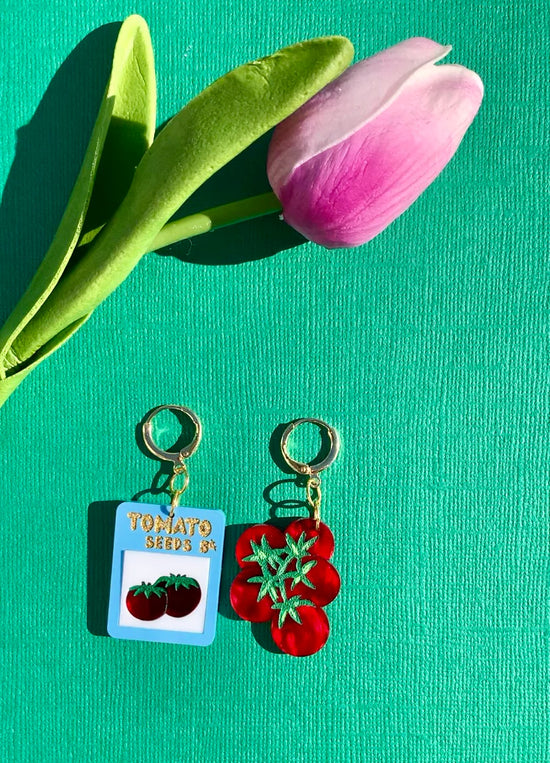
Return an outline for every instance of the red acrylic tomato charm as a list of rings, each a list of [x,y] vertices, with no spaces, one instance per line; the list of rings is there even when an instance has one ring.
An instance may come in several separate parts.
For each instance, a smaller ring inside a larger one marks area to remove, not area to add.
[[[143,582],[141,585],[132,586],[129,590],[126,597],[126,606],[128,610],[135,618],[146,621],[151,621],[157,619],[165,614],[167,603],[167,596],[166,592],[162,587]]]
[[[259,577],[263,576],[261,569],[258,564],[250,563],[237,575],[232,584],[230,590],[230,600],[234,610],[242,619],[253,622],[263,622],[270,619],[273,612],[272,608],[273,600],[269,594],[264,595],[258,600],[261,588],[261,583],[257,582],[250,582],[250,578]]]
[[[271,525],[263,524],[247,528],[236,543],[236,557],[241,569],[230,588],[230,601],[236,613],[243,619],[254,622],[271,621],[271,631],[276,645],[285,653],[296,656],[311,655],[323,647],[329,635],[329,621],[322,608],[331,602],[340,591],[340,576],[328,559],[333,553],[334,543],[332,534],[327,526],[311,518],[293,521],[285,534]]]
[[[265,538],[264,545],[267,541],[268,546],[272,549],[284,548],[286,544],[285,536],[279,529],[271,525],[261,524],[249,527],[242,533],[237,542],[235,553],[239,566],[244,567],[248,564],[255,562],[245,561],[246,557],[253,555],[254,551],[254,546],[262,548],[262,538]]]
[[[312,518],[305,518],[296,520],[289,525],[286,531],[293,539],[298,540],[304,531],[306,540],[313,538],[318,538],[315,542],[309,549],[309,553],[322,557],[326,559],[330,559],[334,551],[334,538],[330,529],[327,525]]]
[[[301,568],[306,571],[304,582],[298,578],[298,583],[291,579],[287,581],[287,588],[288,596],[299,595],[302,599],[307,599],[320,606],[325,606],[334,600],[340,589],[340,576],[332,564],[321,556],[305,556],[301,561]],[[296,569],[297,565],[294,561],[292,565]]]
[[[296,606],[296,612],[300,622],[288,615],[280,626],[278,613],[273,616],[271,627],[271,631],[274,642],[283,652],[295,656],[309,656],[320,650],[325,644],[329,635],[329,622],[324,610],[315,605]]]

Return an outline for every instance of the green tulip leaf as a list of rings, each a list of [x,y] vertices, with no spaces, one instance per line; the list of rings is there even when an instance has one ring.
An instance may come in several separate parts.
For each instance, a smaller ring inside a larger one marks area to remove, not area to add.
[[[5,377],[0,379],[0,408],[7,399],[32,370],[70,338],[90,316],[89,314],[69,326],[57,335],[55,339],[45,344],[35,355],[32,362],[24,365],[24,367]]]
[[[258,138],[285,118],[346,69],[353,56],[353,46],[346,38],[336,36],[315,39],[291,46],[265,58],[243,65],[217,80],[184,107],[158,135],[137,168],[129,191],[121,205],[79,262],[61,280],[53,293],[17,340],[17,357],[29,361],[37,351],[65,328],[88,314],[126,278],[141,257],[148,251],[157,234],[188,197],[212,175]]]
[[[0,405],[24,376],[79,328],[93,310],[125,279],[142,256],[146,253],[165,224],[197,188],[254,141],[293,112],[347,68],[353,56],[353,46],[346,38],[335,36],[305,41],[244,65],[221,77],[184,107],[151,142],[154,116],[154,77],[152,53],[147,27],[141,18],[134,15],[124,22],[117,42],[111,76],[84,162],[66,211],[54,241],[26,294],[0,333]]]
[[[68,266],[72,266],[75,247],[85,236],[88,241],[93,240],[95,233],[115,212],[128,190],[137,164],[153,141],[156,116],[156,95],[153,54],[148,28],[144,20],[138,16],[131,16],[122,24],[115,47],[111,74],[85,156],[66,209],[53,241],[29,287],[0,331],[0,405],[32,368],[28,365],[20,367],[25,359],[20,357],[17,347],[17,337],[33,319],[61,279]],[[65,324],[53,344],[45,342],[31,362],[34,366],[68,338],[88,317],[82,314],[77,320]]]

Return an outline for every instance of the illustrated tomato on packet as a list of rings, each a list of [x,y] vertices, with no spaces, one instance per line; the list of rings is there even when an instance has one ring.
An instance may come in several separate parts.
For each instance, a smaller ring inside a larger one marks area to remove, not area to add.
[[[336,597],[340,589],[340,576],[329,560],[334,552],[334,538],[328,526],[313,519],[297,519],[283,532],[274,526],[263,524],[250,527],[239,537],[236,547],[236,558],[241,570],[232,583],[230,594],[231,603],[235,611],[242,619],[253,622],[271,621],[271,634],[276,645],[285,653],[295,656],[308,656],[320,650],[325,644],[329,635],[329,620],[323,608]]]
[[[172,617],[181,618],[191,613],[198,605],[201,599],[201,589],[198,581],[185,575],[176,574],[159,577],[154,584],[144,583],[130,587],[126,599],[126,606],[131,615],[137,619],[147,621],[156,620],[165,614]]]

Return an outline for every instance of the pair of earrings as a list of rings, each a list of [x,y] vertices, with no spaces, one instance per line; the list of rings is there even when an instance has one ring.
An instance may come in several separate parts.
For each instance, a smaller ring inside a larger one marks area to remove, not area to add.
[[[143,443],[155,457],[172,463],[172,474],[169,482],[170,506],[126,502],[119,505],[116,514],[108,621],[108,632],[112,637],[205,646],[213,642],[215,633],[225,529],[225,514],[219,510],[182,507],[178,502],[190,483],[186,461],[196,450],[202,438],[202,425],[194,412],[183,406],[165,405],[152,409],[142,425]],[[329,635],[329,621],[323,608],[340,592],[340,577],[330,561],[334,548],[334,539],[328,526],[320,521],[321,487],[320,473],[335,460],[340,447],[337,431],[319,419],[299,419],[290,423],[282,434],[280,444],[282,459],[302,479],[312,517],[294,520],[284,531],[270,524],[255,525],[244,531],[237,542],[235,552],[240,571],[230,587],[230,602],[241,619],[253,622],[270,622],[274,642],[283,652],[296,656],[311,655],[323,647]],[[195,429],[191,441],[176,452],[163,450],[156,444],[152,432],[153,418],[165,410],[187,417]],[[296,461],[288,453],[288,439],[296,427],[305,423],[317,425],[328,440],[328,454],[311,463]]]

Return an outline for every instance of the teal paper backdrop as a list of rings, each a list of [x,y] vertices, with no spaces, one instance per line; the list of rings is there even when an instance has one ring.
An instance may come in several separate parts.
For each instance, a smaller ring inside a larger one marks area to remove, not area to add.
[[[48,2],[4,0],[0,16],[0,138],[0,321],[4,320],[24,289],[52,237],[78,169],[110,66],[115,25],[136,11],[149,22],[157,64],[159,125],[225,70],[301,39],[338,32],[352,39],[359,59],[410,36],[424,35],[455,46],[448,60],[474,68],[486,83],[485,101],[455,158],[415,205],[374,241],[355,250],[329,252],[301,240],[275,217],[203,236],[162,254],[150,254],[73,339],[29,376],[0,411],[1,579],[1,757],[7,761],[141,763],[282,763],[289,761],[395,763],[506,763],[548,760],[547,654],[548,472],[548,76],[546,1],[515,3],[432,0],[358,3],[243,0]],[[104,636],[114,506],[141,493],[146,503],[166,500],[148,492],[159,465],[139,451],[135,430],[146,411],[163,402],[191,406],[203,420],[204,441],[189,463],[191,481],[185,505],[223,508],[227,516],[227,551],[216,638],[209,648],[121,641]],[[268,650],[264,632],[232,617],[226,594],[234,569],[230,551],[243,525],[296,513],[272,506],[300,494],[273,460],[269,441],[278,425],[300,416],[323,417],[341,432],[342,454],[324,476],[323,516],[334,532],[343,592],[328,609],[332,634],[323,652],[298,660]],[[267,190],[264,139],[188,201],[192,211]]]

